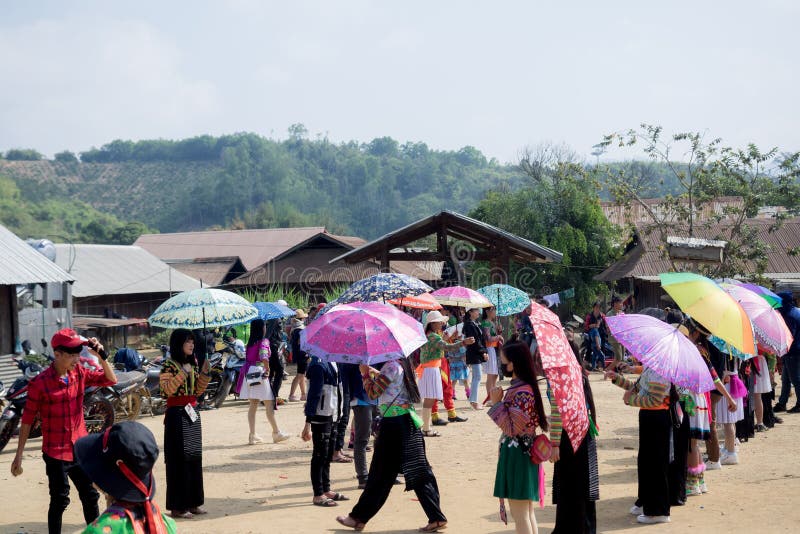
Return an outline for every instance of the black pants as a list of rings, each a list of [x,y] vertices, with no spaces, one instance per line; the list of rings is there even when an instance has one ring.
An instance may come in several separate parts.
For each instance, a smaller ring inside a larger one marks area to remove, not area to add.
[[[91,481],[80,467],[75,462],[59,460],[44,454],[43,458],[46,465],[46,474],[48,478],[50,501],[48,513],[48,530],[50,534],[60,534],[62,529],[62,516],[70,501],[70,489],[68,479],[71,479],[77,490],[82,503],[84,518],[87,525],[96,519],[99,515],[99,509],[98,504],[99,494],[93,487]]]
[[[638,501],[644,510],[644,515],[653,516],[670,515],[669,463],[671,418],[668,410],[649,410],[639,409],[639,449],[637,462],[638,466]]]
[[[761,394],[763,406],[763,422],[767,427],[772,428],[776,424],[775,417],[773,409],[773,402],[775,395],[774,388],[771,392]]]
[[[276,402],[279,395],[279,391],[283,382],[285,367],[281,358],[277,353],[272,353],[269,359],[269,364],[270,368],[269,375],[269,379]]]
[[[681,408],[683,412],[683,417],[681,425],[678,429],[673,429],[673,446],[674,458],[669,467],[669,477],[670,499],[671,505],[677,505],[686,501],[687,461],[690,440],[689,417],[685,411],[683,402],[681,402]]]
[[[168,510],[181,512],[202,506],[204,502],[204,489],[202,455],[202,422],[198,413],[198,418],[195,422],[191,422],[183,407],[171,407],[166,410],[164,425],[164,454],[166,482],[166,506]]]
[[[330,467],[333,456],[336,437],[336,424],[331,421],[326,422],[312,423],[311,426],[312,434],[313,450],[310,467],[310,475],[314,496],[318,497],[330,491]]]
[[[380,432],[374,446],[374,452],[370,467],[366,487],[349,516],[365,524],[377,513],[386,501],[398,475],[402,469],[403,447],[403,426],[411,424],[409,416],[404,416],[384,418],[381,423]],[[421,479],[419,483],[412,487],[420,504],[425,512],[429,522],[447,521],[440,508],[440,497],[436,479],[432,475]],[[421,460],[427,463],[423,450]]]
[[[559,448],[559,461],[554,465],[553,486],[553,502],[557,505],[555,524],[552,534],[596,534],[597,530],[596,509],[595,501],[590,499],[591,483],[589,461],[589,435],[585,437],[578,449],[574,452],[566,432],[563,430]]]
[[[342,389],[342,405],[341,416],[337,424],[335,446],[335,450],[339,451],[343,450],[345,437],[347,433],[347,428],[349,423],[351,410],[349,392],[348,388],[344,387]]]

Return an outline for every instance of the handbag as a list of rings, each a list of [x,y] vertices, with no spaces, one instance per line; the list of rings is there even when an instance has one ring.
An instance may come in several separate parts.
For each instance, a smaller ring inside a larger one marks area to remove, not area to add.
[[[263,382],[264,372],[264,368],[257,365],[252,365],[248,371],[245,376],[247,383],[249,387],[253,387],[259,385]]]
[[[553,446],[549,438],[544,434],[538,434],[533,440],[530,449],[530,458],[532,463],[537,465],[549,460],[552,454]]]

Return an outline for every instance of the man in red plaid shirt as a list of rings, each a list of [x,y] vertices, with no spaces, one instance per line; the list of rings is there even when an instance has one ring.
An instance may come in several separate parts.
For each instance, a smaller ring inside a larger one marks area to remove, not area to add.
[[[11,472],[15,477],[22,473],[22,456],[32,425],[37,415],[41,418],[43,440],[42,451],[49,483],[50,503],[48,514],[48,531],[52,534],[61,532],[63,513],[70,501],[68,477],[72,480],[80,496],[87,525],[99,516],[98,495],[91,482],[75,461],[73,451],[74,442],[87,434],[83,414],[84,388],[95,386],[108,386],[117,383],[114,371],[106,361],[107,354],[96,338],[86,339],[80,336],[72,329],[61,329],[51,340],[55,358],[51,366],[32,380],[29,386],[28,397],[22,417],[17,452],[11,466]],[[85,345],[99,360],[103,371],[88,370],[79,364],[80,353]]]

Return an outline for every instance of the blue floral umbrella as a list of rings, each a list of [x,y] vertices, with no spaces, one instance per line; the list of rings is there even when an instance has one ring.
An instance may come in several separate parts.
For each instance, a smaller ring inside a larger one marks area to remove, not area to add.
[[[413,296],[432,291],[433,288],[413,276],[395,273],[379,273],[354,283],[337,298],[334,302],[338,304],[356,302],[383,302],[408,296]]]
[[[244,298],[234,293],[224,290],[208,288],[201,288],[180,293],[172,297],[160,305],[147,320],[153,326],[172,329],[179,328],[193,329],[204,328],[212,328],[243,323],[258,317],[258,310]]]
[[[512,286],[505,284],[493,284],[476,290],[487,298],[495,307],[497,311],[497,315],[503,317],[513,315],[521,312],[527,308],[530,304],[531,300],[527,293]]]
[[[253,305],[258,311],[258,317],[266,321],[291,317],[296,315],[296,311],[286,306],[278,303],[268,302],[254,302]]]

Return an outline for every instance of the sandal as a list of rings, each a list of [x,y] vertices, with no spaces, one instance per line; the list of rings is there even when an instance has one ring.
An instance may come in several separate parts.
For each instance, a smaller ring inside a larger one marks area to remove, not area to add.
[[[348,515],[349,516],[338,516],[336,519],[338,523],[346,527],[354,529],[356,531],[363,531],[365,527],[365,523],[360,522]]]
[[[191,509],[188,511],[194,515],[203,515],[208,513],[204,508],[200,507],[196,507],[196,508]]]
[[[425,526],[419,528],[419,532],[439,532],[439,531],[447,528],[447,521],[435,521],[437,522],[432,522]]]
[[[332,492],[334,496],[328,498],[334,501],[347,501],[351,500],[348,497],[341,493],[337,492]]]
[[[336,502],[332,499],[328,498],[322,498],[324,499],[318,501],[314,500],[312,501],[313,505],[323,507],[329,507],[338,506],[338,503]]]
[[[429,430],[423,430],[422,433],[424,437],[439,437],[442,435],[441,434],[435,431]]]
[[[192,513],[187,510],[188,511],[180,511],[172,510],[171,513],[172,518],[179,519],[191,519],[194,517]]]
[[[353,460],[353,458],[343,454],[341,454],[338,456],[333,458],[332,460],[333,462],[342,463],[351,463]]]

